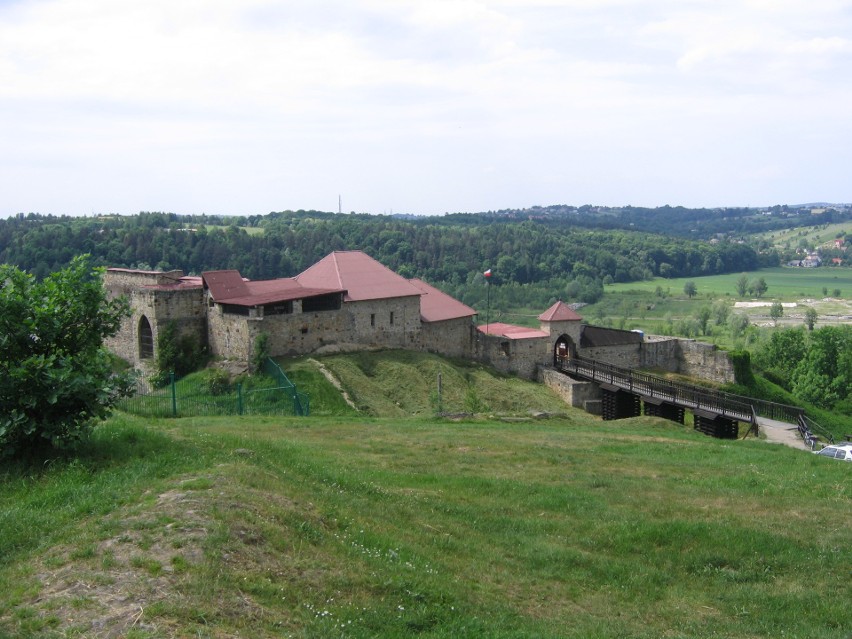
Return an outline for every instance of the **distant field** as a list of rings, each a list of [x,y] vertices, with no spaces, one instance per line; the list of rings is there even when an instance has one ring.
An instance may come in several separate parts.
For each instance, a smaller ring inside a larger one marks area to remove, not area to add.
[[[796,248],[802,239],[806,240],[810,245],[817,246],[831,242],[835,239],[838,233],[845,232],[852,235],[852,223],[847,221],[820,227],[813,227],[779,230],[758,234],[755,238],[767,240],[774,246],[781,248],[787,245],[792,248]]]
[[[264,233],[264,229],[261,227],[248,227],[240,226],[239,229],[245,231],[249,235],[261,235]],[[231,227],[220,225],[206,225],[207,230],[216,229],[224,231]]]
[[[822,289],[827,287],[829,296],[834,289],[840,289],[842,298],[852,298],[852,268],[830,268],[826,267],[813,269],[779,267],[744,273],[751,281],[763,276],[768,286],[764,299],[783,299],[820,298],[824,297]],[[613,284],[605,287],[605,293],[654,292],[658,286],[667,291],[673,296],[685,297],[683,291],[686,281],[693,281],[696,285],[699,297],[711,296],[716,297],[728,295],[737,298],[736,283],[743,273],[698,277],[668,279],[658,278],[648,281]]]

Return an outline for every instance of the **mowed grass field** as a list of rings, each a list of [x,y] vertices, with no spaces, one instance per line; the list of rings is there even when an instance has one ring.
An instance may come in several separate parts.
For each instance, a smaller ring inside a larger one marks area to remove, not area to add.
[[[686,282],[691,281],[695,283],[699,297],[713,297],[730,296],[737,299],[736,282],[744,274],[752,281],[763,277],[769,287],[763,299],[794,300],[804,298],[824,298],[823,288],[828,289],[828,295],[832,295],[833,289],[840,289],[842,298],[852,298],[852,269],[824,267],[811,269],[803,268],[777,267],[748,273],[735,273],[694,278],[655,279],[647,281],[611,284],[605,287],[605,293],[624,293],[635,291],[653,294],[658,286],[669,291],[672,296],[685,297],[683,290]]]
[[[0,473],[0,637],[354,637],[476,637],[583,638],[736,637],[848,638],[852,624],[851,465],[756,440],[717,441],[673,422],[644,417],[608,423],[569,408],[562,416],[536,420],[341,417],[144,419],[118,415],[96,429],[94,437],[75,458],[34,465],[7,464]]]

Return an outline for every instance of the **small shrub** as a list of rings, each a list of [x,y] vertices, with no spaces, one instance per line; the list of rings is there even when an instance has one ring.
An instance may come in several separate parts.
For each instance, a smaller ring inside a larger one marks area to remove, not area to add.
[[[230,377],[227,371],[217,368],[209,368],[204,373],[204,383],[208,392],[212,395],[223,395],[231,392],[231,386]]]

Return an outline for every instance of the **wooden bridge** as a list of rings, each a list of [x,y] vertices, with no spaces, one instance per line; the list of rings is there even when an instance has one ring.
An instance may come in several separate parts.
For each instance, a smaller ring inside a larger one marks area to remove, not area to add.
[[[748,423],[756,433],[760,417],[797,425],[804,421],[804,410],[800,408],[736,395],[675,381],[590,359],[579,357],[566,357],[557,362],[556,368],[567,375],[597,383],[602,391],[602,414],[605,421],[640,415],[644,403],[644,414],[663,417],[683,424],[686,409],[693,413],[696,429],[709,435],[725,438],[736,438],[738,433],[738,422]]]

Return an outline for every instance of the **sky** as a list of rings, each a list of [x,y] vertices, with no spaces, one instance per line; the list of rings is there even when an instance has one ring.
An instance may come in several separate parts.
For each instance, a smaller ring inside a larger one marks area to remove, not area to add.
[[[0,0],[0,217],[26,212],[79,215],[149,211],[243,215],[303,209],[343,212],[437,214],[565,204],[712,207],[852,201],[852,0],[189,0]]]

